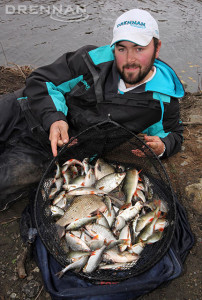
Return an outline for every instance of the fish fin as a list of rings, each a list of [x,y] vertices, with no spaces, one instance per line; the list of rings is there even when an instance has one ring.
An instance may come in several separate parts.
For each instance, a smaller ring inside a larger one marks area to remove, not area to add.
[[[129,243],[129,239],[122,239],[123,243],[121,244],[125,245],[128,245]]]
[[[100,215],[100,213],[99,209],[96,209],[96,210],[90,213],[91,218],[92,217],[98,215]]]
[[[114,240],[110,240],[108,243],[106,238],[105,240],[104,238],[104,245],[106,245],[108,247],[113,241]]]
[[[92,239],[93,240],[98,240],[99,239],[99,235],[95,235]]]
[[[163,232],[164,230],[163,226],[162,228],[159,228],[159,231]]]
[[[122,210],[130,207],[131,205],[131,203],[127,203],[129,204],[125,204],[120,207],[120,210]]]
[[[98,209],[97,216],[98,219],[103,217],[102,216],[102,215]]]
[[[60,239],[65,235],[65,227],[63,226],[57,225],[59,224],[55,224],[58,235]]]
[[[159,218],[161,214],[161,210],[160,212],[159,210],[156,216],[158,218]]]
[[[104,186],[103,186],[99,188],[99,190],[103,190],[104,188]]]
[[[140,190],[137,188],[133,195],[134,196],[139,196],[137,194],[137,190]]]

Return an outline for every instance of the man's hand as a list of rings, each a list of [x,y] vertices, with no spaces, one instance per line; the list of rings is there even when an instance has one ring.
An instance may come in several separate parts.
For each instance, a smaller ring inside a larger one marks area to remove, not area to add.
[[[150,136],[144,135],[144,139],[146,143],[155,153],[158,156],[163,153],[165,149],[165,145],[164,144],[158,136]],[[135,155],[139,157],[145,157],[145,151],[149,154],[147,155],[151,154],[151,152],[149,153],[147,149],[144,149],[144,151],[142,151],[139,149],[131,150],[131,152]],[[143,146],[142,149],[147,147]]]
[[[49,140],[51,141],[51,145],[52,151],[54,157],[57,156],[57,146],[61,147],[63,145],[68,143],[69,139],[68,131],[69,127],[67,123],[65,121],[61,120],[53,123],[50,128]]]
[[[149,136],[145,135],[144,138],[145,141],[148,146],[154,151],[157,156],[158,156],[163,153],[165,149],[165,145],[164,144],[158,136]]]

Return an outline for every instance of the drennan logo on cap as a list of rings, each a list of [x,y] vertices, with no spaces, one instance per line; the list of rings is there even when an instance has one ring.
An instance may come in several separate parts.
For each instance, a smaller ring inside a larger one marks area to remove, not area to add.
[[[118,25],[117,23],[117,28],[124,25],[130,25],[138,28],[142,28],[142,29],[146,28],[146,26],[144,22],[136,21],[126,21],[119,23]]]

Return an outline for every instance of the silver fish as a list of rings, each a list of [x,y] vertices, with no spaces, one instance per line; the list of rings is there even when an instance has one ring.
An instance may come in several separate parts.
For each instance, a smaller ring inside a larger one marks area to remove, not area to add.
[[[82,162],[84,171],[83,173],[87,175],[87,174],[91,167],[90,166],[89,162],[89,158],[84,158]]]
[[[54,179],[55,186],[56,184],[57,191],[60,191],[64,181],[63,177],[58,177],[60,178]]]
[[[148,192],[144,194],[146,194],[146,197],[148,200],[152,200],[154,195],[154,194],[153,190],[151,186],[148,187]]]
[[[90,256],[90,252],[76,251],[69,251],[67,257],[71,262],[73,262],[79,259],[83,256],[87,256],[86,257]]]
[[[104,244],[106,242],[103,240],[93,239],[89,241],[88,240],[87,244],[92,251],[94,251],[101,248]]]
[[[140,233],[137,238],[137,242],[144,241],[145,241],[152,235],[154,231],[154,227],[156,222],[158,218],[156,215],[153,220],[148,224],[147,224],[144,228]]]
[[[153,202],[157,208],[158,206],[160,210],[162,212],[163,212],[167,213],[169,210],[168,205],[166,201],[162,200],[158,199],[160,200],[154,200]]]
[[[98,159],[97,159],[94,170],[95,170],[95,174],[96,180],[100,180],[103,177],[110,174],[115,172],[115,168],[109,164],[104,161],[104,160],[100,158]]]
[[[97,237],[97,239],[101,240],[105,240],[107,243],[111,241],[115,241],[116,239],[116,237],[112,234],[111,230],[110,230],[103,226],[95,223],[93,224],[89,224],[85,226],[86,228],[93,237]]]
[[[127,171],[126,174],[123,186],[123,190],[125,195],[126,195],[126,204],[131,203],[133,196],[137,188],[138,181],[139,177],[139,172],[135,169],[131,169]]]
[[[57,179],[61,177],[61,171],[60,166],[58,162],[55,162],[55,163],[57,167],[55,177]]]
[[[115,226],[116,231],[119,231],[123,229],[126,224],[126,222],[124,218],[121,216],[119,215],[116,217]]]
[[[88,245],[88,243],[93,239],[88,235],[86,234],[85,230],[83,230],[82,229],[80,238]]]
[[[157,213],[159,217],[159,208],[158,206],[155,210],[148,213],[147,214],[140,217],[137,222],[136,228],[136,232],[139,232],[152,221],[156,214],[157,216]]]
[[[96,223],[101,225],[107,228],[110,228],[109,224],[106,218],[103,213],[99,212],[99,215],[96,221]]]
[[[158,219],[155,224],[154,227],[155,232],[156,230],[163,231],[165,228],[166,227],[170,224],[169,223],[166,219],[162,218],[164,219]]]
[[[108,250],[106,250],[103,255],[103,260],[109,262],[119,263],[136,262],[139,258],[139,256],[135,254],[128,253],[127,251],[120,253],[119,253],[118,249],[114,248]]]
[[[70,182],[72,175],[70,170],[68,169],[64,172],[63,173],[64,180],[65,182],[65,186],[67,183],[67,186]]]
[[[162,238],[163,234],[163,232],[161,231],[155,231],[145,242],[146,244],[150,244],[154,243],[158,241]]]
[[[83,231],[77,230],[71,230],[71,233],[76,236],[76,237],[81,238],[82,232]]]
[[[104,245],[99,249],[98,249],[91,253],[91,256],[90,256],[86,265],[83,269],[83,272],[86,273],[90,273],[94,271],[98,266],[100,263],[101,262],[103,253],[106,247],[106,245]]]
[[[65,196],[58,202],[57,203],[57,207],[59,207],[64,210],[65,210],[65,209],[67,205],[67,200]]]
[[[128,248],[128,252],[131,253],[135,254],[140,255],[142,251],[143,251],[146,244],[145,242],[140,242],[138,243],[137,243],[133,245],[132,245]]]
[[[79,166],[73,165],[69,167],[70,170],[72,174],[72,179],[76,178],[78,176],[80,171]]]
[[[103,214],[106,219],[108,223],[110,228],[111,228],[115,220],[116,215],[115,212],[114,208],[115,207],[111,206],[111,215],[108,210],[109,209],[105,210],[105,212]]]
[[[57,224],[61,226],[65,226],[73,221],[78,218],[78,219],[89,216],[92,212],[97,211],[97,210],[102,212],[106,210],[106,206],[102,201],[102,197],[99,197],[95,195],[84,195],[76,197],[75,197],[70,205],[65,212],[64,216],[59,220],[58,219]]]
[[[94,170],[91,168],[90,168],[87,173],[85,177],[84,184],[85,187],[90,187],[94,185],[95,181],[95,177]]]
[[[56,206],[52,205],[50,205],[51,216],[52,215],[54,217],[60,217],[64,215],[64,211],[60,208]]]
[[[126,174],[127,173],[114,173],[107,175],[103,177],[95,183],[95,188],[99,190],[106,192],[104,193],[109,193],[113,190],[118,186],[119,186],[122,181],[124,178]]]
[[[93,221],[94,220],[95,220],[99,217],[97,216],[93,216],[95,217],[87,216],[89,217],[80,218],[82,219],[77,219],[69,224],[70,225],[66,226],[66,230],[69,231],[78,229],[83,226]]]
[[[121,231],[119,237],[119,239],[127,240],[127,243],[123,244],[120,244],[119,246],[119,250],[122,252],[124,252],[127,248],[128,247],[131,245],[131,237],[129,225],[127,224]]]
[[[80,186],[84,186],[85,179],[85,175],[80,175],[78,176],[74,179],[72,180],[71,184]]]
[[[145,195],[148,200],[152,200],[153,196],[153,192],[152,185],[149,179],[146,175],[143,174],[142,177],[144,183],[145,191]]]
[[[64,197],[65,197],[66,191],[61,191],[58,196],[55,197],[53,201],[53,205],[57,205],[58,202]]]
[[[145,204],[146,200],[144,193],[140,190],[136,190],[136,192],[134,198],[137,202],[138,201],[140,200],[144,202]]]
[[[63,185],[63,188],[68,191],[69,191],[85,186],[85,177],[84,175],[80,175],[78,176],[71,181],[71,183]]]
[[[78,195],[76,196],[83,195],[93,195],[104,196],[105,194],[106,193],[102,191],[92,187],[79,187],[81,188],[77,188],[68,192],[67,194],[70,195]]]
[[[79,238],[72,234],[73,233],[66,232],[65,237],[65,238],[67,242],[68,246],[70,246],[71,249],[75,251],[90,251],[90,249],[86,244],[86,243]]]
[[[145,191],[145,189],[144,185],[140,182],[138,182],[137,187],[138,190]]]
[[[139,213],[143,206],[143,204],[139,201],[133,206],[131,206],[125,209],[120,211],[119,213],[119,217],[120,216],[125,219],[126,222],[131,220]]]
[[[105,194],[103,201],[106,205],[107,207],[108,214],[111,215],[112,205],[112,203],[110,197],[109,197],[106,195]]]
[[[55,275],[59,277],[57,278],[61,278],[64,274],[64,273],[68,271],[69,270],[76,269],[80,268],[79,269],[83,268],[88,260],[88,256],[81,256],[79,259],[72,263],[67,266]]]
[[[123,270],[127,268],[130,268],[131,266],[131,264],[123,263],[115,263],[113,264],[101,264],[99,265],[99,269],[104,270]]]
[[[139,233],[137,232],[136,231],[137,222],[139,218],[139,214],[138,213],[132,221],[132,241],[135,241],[135,239]]]
[[[57,187],[53,188],[52,188],[49,195],[49,199],[53,199],[57,193],[58,192]]]
[[[67,161],[63,164],[62,171],[63,174],[70,166],[75,165],[80,165],[83,169],[83,165],[82,162],[76,159],[71,159]]]
[[[127,240],[119,239],[118,240],[112,241],[108,243],[107,244],[106,250],[107,249],[111,249],[118,245],[122,244],[123,245],[128,243],[128,241]]]

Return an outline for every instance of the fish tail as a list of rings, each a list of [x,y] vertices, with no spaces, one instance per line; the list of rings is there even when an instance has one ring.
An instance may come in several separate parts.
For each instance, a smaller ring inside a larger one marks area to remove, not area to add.
[[[159,218],[161,214],[161,211],[158,211],[158,213],[156,215],[157,218]]]
[[[65,272],[61,271],[55,274],[58,278],[60,278],[65,274],[63,273]]]

